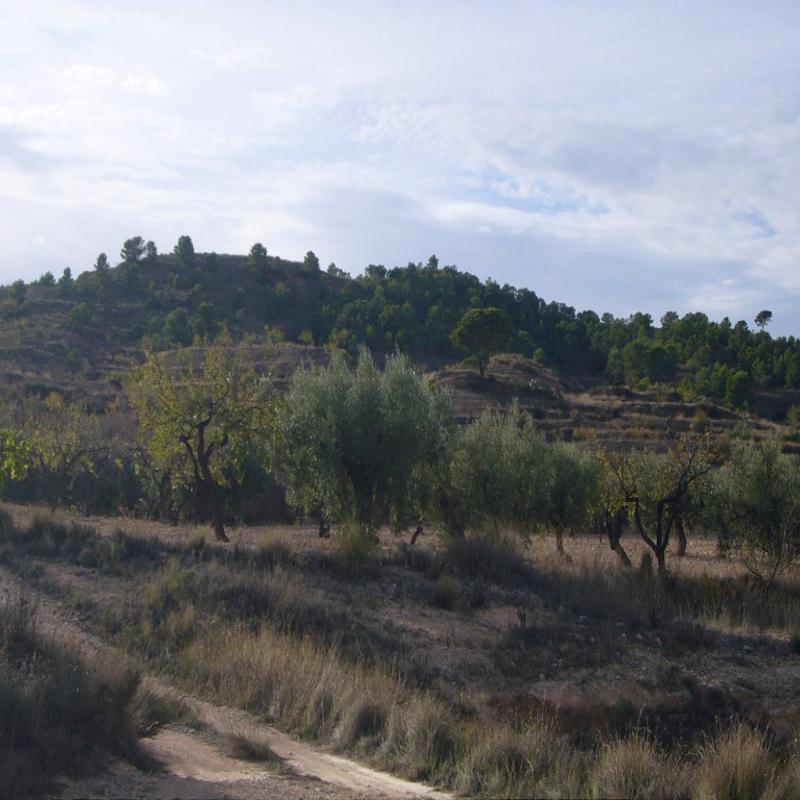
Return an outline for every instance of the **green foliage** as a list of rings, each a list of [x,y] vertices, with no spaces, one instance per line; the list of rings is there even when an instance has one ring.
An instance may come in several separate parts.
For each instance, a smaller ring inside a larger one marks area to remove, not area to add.
[[[86,326],[91,323],[91,310],[89,306],[86,302],[80,302],[73,307],[69,313],[69,321],[71,325],[77,327]]]
[[[110,267],[106,253],[101,252],[98,256],[94,265],[95,270],[98,272],[107,272]]]
[[[320,272],[320,265],[319,260],[313,251],[308,251],[304,257],[303,266],[303,272],[310,276],[317,276]]]
[[[258,276],[263,276],[268,266],[267,249],[259,241],[251,247],[248,257],[248,264],[251,270]]]
[[[550,477],[547,510],[548,523],[555,530],[560,544],[562,533],[576,530],[587,521],[590,510],[597,506],[600,490],[600,470],[597,460],[589,453],[570,444],[554,443],[549,450]]]
[[[144,255],[146,248],[143,238],[140,236],[135,236],[125,241],[120,253],[121,260],[126,263],[135,263],[140,261]]]
[[[612,513],[621,508],[627,508],[640,536],[656,556],[660,573],[666,572],[666,552],[673,526],[689,506],[692,492],[703,494],[707,491],[709,476],[718,463],[720,454],[708,435],[683,435],[670,443],[667,452],[661,453],[651,450],[640,450],[629,452],[611,450],[603,451],[599,455],[606,473],[601,491],[606,510]]]
[[[13,302],[18,306],[23,304],[26,298],[27,289],[24,280],[18,279],[11,284],[10,295]]]
[[[438,494],[438,517],[444,527],[454,533],[470,529],[480,534],[489,533],[498,538],[507,529],[527,537],[547,520],[551,476],[548,447],[542,435],[537,432],[530,417],[515,405],[508,414],[486,409],[475,422],[459,431],[455,439],[449,472],[441,482]]]
[[[148,263],[153,264],[157,261],[158,256],[158,252],[157,247],[154,241],[148,240],[145,246],[145,258]]]
[[[55,286],[55,279],[51,271],[47,271],[39,278],[38,283],[39,285],[45,287],[50,287]]]
[[[184,235],[179,238],[174,250],[179,266],[185,269],[190,269],[194,267],[196,262],[194,246],[191,239],[188,235]]]
[[[225,539],[219,488],[241,479],[247,460],[254,457],[262,463],[266,458],[266,448],[270,438],[274,402],[269,382],[252,370],[246,352],[223,338],[205,351],[201,362],[189,351],[177,351],[169,361],[163,356],[149,354],[144,364],[132,370],[126,383],[126,392],[137,417],[144,446],[157,468],[168,470],[175,488],[190,487],[196,494],[196,503],[212,518],[218,538]]]
[[[181,308],[177,308],[170,312],[165,319],[163,333],[165,339],[168,343],[182,345],[187,345],[191,343],[192,339],[192,333],[189,327],[189,321],[187,312]]]
[[[356,367],[350,370],[344,357],[336,354],[327,367],[316,372],[301,370],[295,374],[280,416],[278,462],[290,502],[307,513],[323,513],[329,520],[342,520],[356,526],[364,536],[372,534],[388,518],[396,530],[416,522],[423,512],[432,475],[443,454],[446,427],[452,423],[449,400],[414,372],[406,360],[398,355],[388,358],[384,371],[379,370],[366,350],[361,350]]]
[[[772,311],[765,309],[759,312],[756,316],[754,321],[756,325],[762,330],[764,330],[771,320],[773,316]]]
[[[10,480],[21,480],[27,473],[29,465],[29,445],[20,435],[13,431],[0,428],[0,489]]]
[[[800,463],[796,456],[782,454],[779,446],[775,441],[761,445],[740,442],[734,447],[730,460],[715,476],[707,506],[706,515],[708,523],[716,527],[725,543],[739,547],[745,566],[768,587],[800,555]]]
[[[492,354],[500,351],[508,344],[514,333],[513,323],[510,316],[500,308],[490,307],[488,308],[474,308],[466,312],[451,334],[452,341],[457,347],[469,353],[477,362],[482,377],[489,358]]]
[[[40,489],[53,505],[69,498],[72,485],[80,474],[97,475],[96,457],[110,448],[112,444],[111,437],[98,416],[90,414],[78,403],[69,403],[59,393],[51,393],[44,401],[31,397],[24,405],[25,423],[23,433],[30,446],[30,452],[40,472]]]

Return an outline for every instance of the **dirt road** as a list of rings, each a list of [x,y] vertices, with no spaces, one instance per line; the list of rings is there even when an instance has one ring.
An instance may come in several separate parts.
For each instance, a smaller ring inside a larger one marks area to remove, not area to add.
[[[237,709],[215,705],[187,695],[153,676],[144,678],[153,691],[181,700],[191,711],[198,728],[164,728],[155,736],[140,740],[143,749],[151,758],[155,768],[146,772],[122,761],[112,760],[102,773],[78,780],[65,779],[61,786],[60,797],[90,797],[236,798],[244,800],[267,797],[281,797],[289,800],[343,798],[427,798],[445,800],[452,796],[422,784],[404,780],[363,766],[353,761],[315,748],[263,723],[253,715]],[[38,627],[45,635],[74,642],[87,651],[104,652],[116,658],[126,658],[82,628],[61,604],[27,587],[11,571],[0,567],[0,601],[23,590],[36,603]],[[265,747],[277,757],[279,768],[229,756],[223,752],[223,743],[233,737],[242,736]]]

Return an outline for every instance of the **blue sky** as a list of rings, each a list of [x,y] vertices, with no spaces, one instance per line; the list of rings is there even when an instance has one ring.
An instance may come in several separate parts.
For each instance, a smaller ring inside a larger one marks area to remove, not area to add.
[[[186,232],[198,249],[245,253],[256,240],[283,257],[301,258],[307,249],[355,274],[369,263],[402,264],[431,256],[484,276],[531,288],[546,298],[617,314],[702,310],[715,318],[751,319],[762,307],[774,310],[773,333],[800,334],[800,5],[796,2],[445,2],[128,2],[1,2],[0,9],[0,282],[89,267],[101,249],[115,258],[124,239],[139,233],[167,250]]]

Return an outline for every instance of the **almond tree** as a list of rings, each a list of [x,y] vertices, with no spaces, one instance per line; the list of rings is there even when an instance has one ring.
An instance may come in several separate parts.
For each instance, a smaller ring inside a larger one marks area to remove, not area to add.
[[[669,444],[667,452],[643,451],[630,452],[612,451],[607,453],[607,464],[623,500],[629,509],[635,526],[641,537],[655,554],[660,575],[666,575],[666,553],[673,527],[687,506],[690,491],[706,481],[707,476],[719,464],[719,455],[708,436],[689,435],[680,437]]]
[[[255,449],[264,460],[271,431],[275,402],[270,382],[250,367],[244,350],[224,339],[203,351],[188,349],[169,354],[148,354],[144,363],[132,371],[126,383],[126,393],[137,415],[144,444],[154,462],[162,471],[171,470],[173,485],[192,488],[200,511],[209,517],[217,540],[228,541],[224,525],[222,490],[233,479],[241,477],[247,455]]]

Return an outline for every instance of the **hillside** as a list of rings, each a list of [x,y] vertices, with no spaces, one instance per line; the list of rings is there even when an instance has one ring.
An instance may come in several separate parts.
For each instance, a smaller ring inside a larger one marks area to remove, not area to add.
[[[761,434],[778,431],[789,449],[797,447],[795,430],[780,425],[800,398],[800,350],[794,337],[774,339],[765,332],[751,332],[745,323],[712,323],[702,315],[665,315],[659,329],[642,313],[623,320],[544,301],[529,290],[503,286],[431,261],[390,270],[374,265],[354,279],[332,265],[324,272],[312,252],[301,264],[254,251],[248,256],[195,253],[189,243],[169,255],[154,255],[57,281],[48,273],[36,283],[0,288],[0,390],[5,399],[54,391],[83,399],[99,411],[119,396],[122,375],[146,348],[165,349],[201,344],[225,327],[237,338],[248,337],[254,363],[270,374],[281,389],[298,365],[324,361],[331,347],[354,351],[364,343],[378,355],[400,348],[438,383],[448,387],[462,421],[476,416],[485,405],[507,407],[514,399],[533,414],[541,428],[570,440],[597,438],[633,444],[658,441],[668,429],[676,432],[702,419],[721,432],[743,422]],[[462,357],[450,340],[450,332],[467,309],[488,306],[503,308],[513,320],[515,332],[508,355],[493,357],[485,378],[459,364]]]

